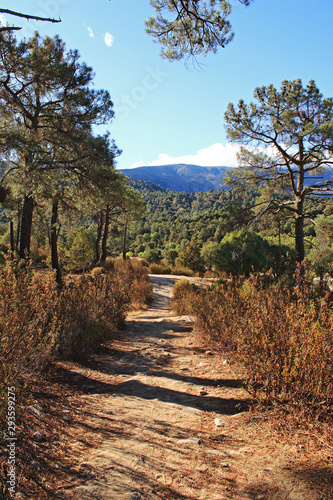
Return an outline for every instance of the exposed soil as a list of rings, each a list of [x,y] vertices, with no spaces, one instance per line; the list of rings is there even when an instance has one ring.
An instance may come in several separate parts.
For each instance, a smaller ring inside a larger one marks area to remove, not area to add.
[[[178,278],[173,276],[150,276],[154,286],[154,302],[148,310],[129,315],[125,328],[112,343],[105,345],[100,353],[92,357],[85,365],[67,362],[59,365],[53,386],[58,388],[53,397],[36,393],[32,408],[44,438],[35,445],[35,460],[27,464],[30,469],[35,467],[35,480],[39,473],[41,494],[30,497],[26,494],[17,498],[39,498],[121,500],[155,500],[159,499],[210,500],[226,499],[243,500],[308,500],[333,499],[332,444],[311,437],[308,432],[291,436],[273,426],[267,415],[251,411],[251,397],[242,387],[241,369],[221,352],[204,344],[198,333],[193,333],[190,317],[170,315],[171,288]],[[55,415],[61,416],[61,427],[52,420]],[[50,419],[41,423],[47,410]]]

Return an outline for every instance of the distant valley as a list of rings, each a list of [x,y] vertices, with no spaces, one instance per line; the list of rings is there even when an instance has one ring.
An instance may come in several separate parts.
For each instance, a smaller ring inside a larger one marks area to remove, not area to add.
[[[146,166],[135,168],[125,169],[119,170],[129,177],[137,180],[146,181],[157,184],[165,189],[181,192],[193,193],[198,192],[206,192],[211,190],[215,191],[228,188],[224,185],[223,180],[225,173],[231,167],[204,167],[196,165],[181,164],[154,166]]]

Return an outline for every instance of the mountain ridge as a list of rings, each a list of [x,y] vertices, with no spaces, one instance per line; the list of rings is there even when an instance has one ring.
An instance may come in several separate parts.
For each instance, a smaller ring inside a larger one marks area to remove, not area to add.
[[[131,178],[138,180],[147,181],[158,185],[164,188],[179,192],[184,191],[189,193],[194,192],[204,192],[214,190],[228,189],[223,182],[225,172],[231,168],[223,166],[217,167],[204,167],[196,165],[180,163],[175,164],[156,166],[144,166],[135,168],[121,169],[118,171]]]

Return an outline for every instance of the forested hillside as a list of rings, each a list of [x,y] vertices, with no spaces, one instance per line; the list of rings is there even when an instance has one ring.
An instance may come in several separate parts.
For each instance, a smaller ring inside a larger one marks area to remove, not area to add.
[[[267,204],[263,194],[255,189],[237,189],[192,193],[170,191],[148,182],[130,179],[128,184],[140,192],[146,202],[146,211],[143,217],[130,225],[127,240],[127,255],[144,257],[148,262],[164,262],[166,266],[175,265],[188,267],[194,271],[214,268],[231,272],[232,268],[219,253],[228,246],[241,262],[242,253],[253,254],[248,265],[275,266],[282,260],[289,258],[293,259],[294,251],[293,218],[287,213],[262,213]],[[333,218],[333,206],[331,198],[313,198],[307,202],[307,209],[311,214],[305,225],[306,244],[307,256],[315,266],[319,264],[328,270],[332,241],[330,237]],[[123,240],[116,224],[108,243],[113,250],[120,253]],[[250,251],[250,237],[255,239],[262,251]],[[259,258],[262,253],[266,255]]]

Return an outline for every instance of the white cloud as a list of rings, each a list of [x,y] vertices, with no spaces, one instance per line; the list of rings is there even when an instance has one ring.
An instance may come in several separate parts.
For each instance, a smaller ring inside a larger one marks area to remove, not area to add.
[[[107,46],[110,47],[113,45],[114,40],[114,36],[111,34],[107,32],[106,32],[104,37],[104,41]]]
[[[93,30],[89,25],[87,28],[89,35],[89,37],[94,38],[95,36]]]
[[[141,161],[136,162],[130,167],[133,168],[139,167],[144,165],[148,166],[172,164],[182,163],[203,166],[224,166],[235,167],[238,165],[237,156],[240,146],[228,142],[225,146],[219,142],[206,148],[201,149],[192,155],[185,155],[176,157],[172,157],[167,154],[160,154],[158,159],[148,163],[148,164]]]

